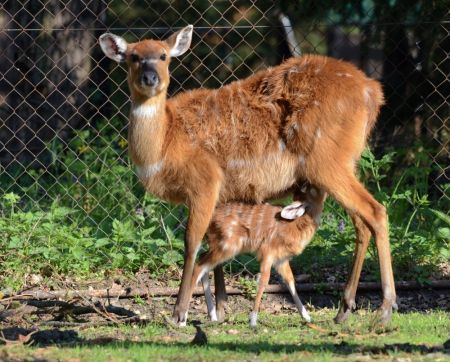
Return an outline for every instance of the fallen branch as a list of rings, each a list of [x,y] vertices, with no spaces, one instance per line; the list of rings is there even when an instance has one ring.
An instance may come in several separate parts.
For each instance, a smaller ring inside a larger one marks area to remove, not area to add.
[[[128,317],[120,319],[112,320],[101,321],[85,322],[78,323],[74,322],[56,321],[44,321],[39,324],[42,325],[61,328],[64,327],[74,327],[83,328],[103,326],[113,326],[121,324],[130,323],[144,322],[147,320],[142,319],[138,316],[131,316],[133,317]]]
[[[79,297],[84,298],[130,298],[137,297],[176,296],[178,292],[178,288],[168,287],[142,288],[118,288],[116,286],[112,289],[84,290],[65,290],[45,291],[39,290],[26,292],[16,295],[5,295],[5,299],[0,301],[0,303],[12,300],[25,300],[29,299],[40,300],[65,300]],[[396,283],[396,290],[403,290],[432,289],[450,289],[450,280],[439,280],[437,281],[430,281],[424,284],[413,281],[401,281]],[[343,290],[345,283],[329,283],[325,284],[319,283],[313,283],[303,284],[296,285],[298,291],[303,292],[327,292],[339,290]],[[370,291],[381,290],[381,284],[377,282],[361,282],[358,287],[358,291]],[[265,292],[277,294],[289,292],[284,285],[273,284],[266,287]],[[228,295],[240,295],[244,293],[241,289],[233,287],[226,287]],[[194,290],[194,295],[203,295],[203,289],[199,287]]]

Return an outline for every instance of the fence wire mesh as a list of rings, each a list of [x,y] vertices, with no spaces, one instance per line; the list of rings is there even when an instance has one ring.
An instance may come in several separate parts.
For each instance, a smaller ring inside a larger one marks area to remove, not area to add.
[[[5,0],[0,6],[0,127],[1,195],[19,195],[18,210],[47,210],[57,204],[68,208],[65,219],[89,230],[97,240],[113,239],[113,244],[141,239],[182,240],[186,218],[185,210],[144,195],[127,157],[126,129],[129,104],[125,67],[113,63],[103,56],[98,45],[98,36],[107,31],[120,35],[131,41],[147,38],[162,39],[186,24],[194,24],[194,36],[190,52],[172,62],[169,95],[197,87],[217,87],[279,63],[294,53],[320,53],[351,61],[372,77],[382,81],[387,100],[372,140],[372,148],[377,156],[393,149],[402,155],[395,166],[412,182],[426,180],[420,186],[422,194],[428,195],[428,204],[448,215],[449,195],[449,87],[450,61],[448,55],[450,44],[448,11],[444,2],[422,3],[412,8],[407,1],[375,2],[345,2],[334,7],[326,2],[312,6],[310,2],[236,1],[111,1]],[[242,257],[235,261],[234,272],[255,271],[252,257]],[[183,247],[180,243],[178,253],[165,253],[159,257],[167,264],[178,262]],[[422,178],[415,178],[408,170],[413,163],[423,171]],[[143,253],[151,259],[156,251],[143,243]],[[120,249],[120,253],[132,261],[131,243],[128,249]]]

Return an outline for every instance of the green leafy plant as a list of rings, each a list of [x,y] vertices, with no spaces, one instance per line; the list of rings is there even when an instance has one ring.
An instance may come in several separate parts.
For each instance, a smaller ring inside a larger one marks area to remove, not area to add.
[[[257,281],[253,278],[247,277],[240,277],[238,280],[238,284],[240,289],[241,289],[244,296],[245,297],[252,300],[256,297],[257,289],[258,289],[258,285]]]
[[[0,174],[1,187],[0,204],[0,284],[18,287],[26,281],[26,274],[37,273],[50,276],[54,273],[76,275],[80,278],[120,270],[130,274],[145,267],[154,278],[163,278],[168,271],[179,269],[183,262],[186,211],[184,207],[167,204],[145,193],[136,178],[126,156],[126,141],[119,131],[122,127],[119,120],[99,121],[94,127],[76,132],[68,144],[54,142],[48,145],[51,162],[45,169],[30,169],[25,173],[19,169]],[[422,146],[413,149],[397,150],[378,158],[367,149],[360,160],[360,177],[377,199],[385,205],[389,215],[391,245],[396,273],[404,279],[426,280],[437,264],[450,260],[449,235],[448,196],[434,197],[428,176],[435,166]],[[323,276],[317,271],[344,266],[347,271],[353,257],[355,236],[352,224],[346,213],[336,202],[329,198],[326,203],[321,226],[315,238],[301,256],[295,258],[291,264],[297,271],[312,272],[313,281],[323,281]],[[256,274],[260,268],[252,255],[243,254],[226,264],[225,270],[231,274],[246,272]],[[371,242],[365,268],[371,279],[378,280],[378,265],[376,247]],[[449,183],[439,187],[448,195]]]

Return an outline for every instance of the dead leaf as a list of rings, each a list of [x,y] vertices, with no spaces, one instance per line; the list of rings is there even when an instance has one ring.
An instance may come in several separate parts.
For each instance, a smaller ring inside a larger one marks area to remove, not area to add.
[[[240,333],[238,330],[234,329],[229,329],[227,332],[227,334],[234,335],[236,335]]]

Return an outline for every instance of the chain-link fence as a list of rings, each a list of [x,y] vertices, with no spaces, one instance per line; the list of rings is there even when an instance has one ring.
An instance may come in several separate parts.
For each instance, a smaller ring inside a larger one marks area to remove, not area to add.
[[[129,102],[125,67],[113,63],[104,57],[98,45],[98,36],[107,31],[123,36],[130,41],[146,38],[164,38],[186,24],[194,24],[194,36],[190,52],[172,61],[170,94],[198,87],[217,87],[281,62],[285,58],[302,53],[320,53],[351,61],[372,77],[382,81],[387,100],[372,140],[372,148],[377,158],[391,151],[397,152],[387,170],[383,164],[375,166],[385,171],[384,179],[378,175],[371,189],[382,198],[380,183],[395,193],[400,183],[406,183],[411,192],[399,195],[414,214],[409,222],[420,228],[419,209],[425,205],[448,216],[449,196],[449,87],[450,61],[448,55],[450,44],[448,10],[444,2],[419,2],[414,6],[404,0],[385,2],[372,1],[332,3],[253,1],[133,1],[31,0],[27,1],[5,0],[0,7],[0,159],[1,163],[0,194],[4,198],[3,213],[13,198],[17,210],[47,210],[61,205],[71,210],[63,212],[65,221],[72,222],[95,237],[97,246],[112,240],[109,246],[114,251],[114,243],[143,239],[182,240],[186,214],[184,208],[172,206],[144,195],[127,157],[126,131]],[[179,261],[180,255],[171,250],[160,256],[168,264]],[[253,272],[252,258],[242,257],[236,270],[249,269]],[[119,252],[126,256],[131,254],[130,247]],[[155,249],[144,252],[151,257]],[[386,178],[399,181],[390,184]]]

